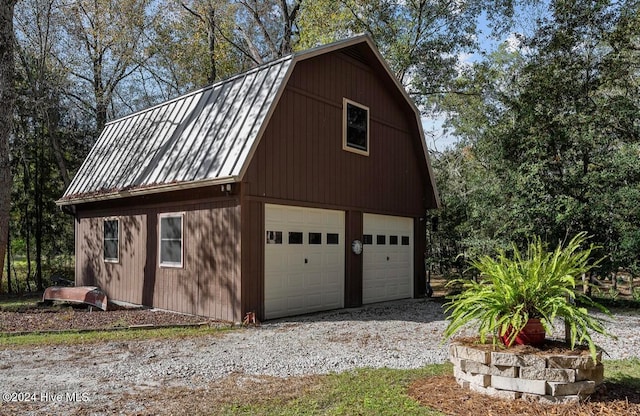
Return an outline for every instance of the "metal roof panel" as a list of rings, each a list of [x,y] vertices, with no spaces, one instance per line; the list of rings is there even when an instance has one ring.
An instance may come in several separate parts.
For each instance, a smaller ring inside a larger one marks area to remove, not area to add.
[[[61,203],[71,203],[75,200],[87,201],[93,197],[131,190],[160,187],[178,183],[208,182],[232,177],[239,172],[238,166],[244,166],[248,153],[242,150],[256,142],[259,129],[255,126],[263,122],[267,111],[274,103],[278,91],[293,60],[293,56],[288,56],[197,91],[108,123],[63,196]]]

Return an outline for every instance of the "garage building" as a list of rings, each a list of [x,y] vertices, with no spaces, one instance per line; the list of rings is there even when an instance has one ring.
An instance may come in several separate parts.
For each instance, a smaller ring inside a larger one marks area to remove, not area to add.
[[[99,285],[111,299],[238,322],[249,312],[255,312],[260,320],[424,295],[425,212],[439,204],[418,111],[367,35],[304,51],[295,53],[189,94],[108,123],[58,204],[76,216],[76,285]]]

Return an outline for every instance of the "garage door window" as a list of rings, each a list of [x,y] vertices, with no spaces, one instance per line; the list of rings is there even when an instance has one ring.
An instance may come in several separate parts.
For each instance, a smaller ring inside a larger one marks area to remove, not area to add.
[[[289,238],[288,240],[289,244],[303,244],[303,233],[301,232],[289,232]]]
[[[322,244],[322,233],[314,232],[310,232],[308,238],[308,243],[311,245],[318,245]]]
[[[389,237],[389,244],[392,245],[398,245],[398,236],[393,235]]]
[[[159,252],[160,266],[167,267],[183,267],[183,214],[162,214],[160,217],[160,245]]]
[[[402,245],[408,246],[409,244],[410,246],[410,241],[409,236],[402,236]]]
[[[384,235],[377,235],[376,244],[379,245],[385,245],[386,243],[386,236]]]
[[[339,234],[335,233],[328,233],[327,236],[327,244],[330,245],[335,245],[339,244]]]
[[[282,231],[267,231],[266,234],[266,240],[267,244],[282,244]]]
[[[369,153],[369,108],[353,101],[343,98],[343,149],[349,151],[367,156]]]
[[[372,245],[373,243],[373,236],[370,234],[367,234],[363,235],[363,244],[368,245]]]

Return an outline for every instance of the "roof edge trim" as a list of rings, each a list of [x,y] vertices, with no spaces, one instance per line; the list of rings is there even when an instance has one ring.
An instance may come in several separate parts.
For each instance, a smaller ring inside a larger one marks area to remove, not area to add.
[[[61,207],[101,201],[119,199],[129,197],[146,195],[166,192],[184,190],[219,185],[229,184],[239,182],[238,178],[234,176],[228,176],[211,179],[187,182],[159,185],[151,187],[147,187],[138,189],[132,189],[123,191],[106,193],[98,195],[67,199],[63,198],[55,201],[56,205]]]

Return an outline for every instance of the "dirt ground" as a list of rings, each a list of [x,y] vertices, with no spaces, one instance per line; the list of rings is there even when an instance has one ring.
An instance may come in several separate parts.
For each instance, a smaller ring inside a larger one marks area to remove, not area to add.
[[[86,307],[57,306],[55,307],[39,307],[17,312],[0,311],[0,332],[58,331],[71,330],[108,329],[125,328],[133,326],[144,326],[151,325],[162,326],[218,323],[207,318],[176,313],[147,309],[129,309],[111,310],[106,312],[99,310],[91,310]]]
[[[6,403],[0,406],[0,414],[54,414],[62,412],[68,414],[172,414],[181,415],[207,413],[218,404],[252,401],[275,397],[284,401],[297,397],[320,383],[318,376],[310,375],[283,378],[264,375],[231,374],[214,382],[203,381],[196,389],[183,383],[142,386],[136,389],[122,388],[126,393],[109,392],[112,412],[107,410],[97,402],[77,407],[72,404],[42,403]],[[577,416],[600,415],[619,415],[640,416],[640,390],[605,381],[602,389],[585,403],[577,405],[547,405],[525,402],[521,400],[511,401],[499,400],[462,389],[451,376],[439,376],[416,381],[409,387],[408,394],[424,405],[450,415],[573,415]],[[122,310],[105,312],[83,308],[55,307],[51,308],[35,308],[17,312],[0,311],[0,332],[10,332],[55,330],[106,329],[142,325],[174,325],[208,323],[216,323],[205,318],[146,309]],[[166,361],[177,357],[177,351],[170,350],[165,358],[150,342],[139,342],[126,345],[119,344],[100,346],[101,351],[92,351],[94,347],[80,347],[76,353],[92,364],[95,369],[110,368],[113,361],[127,361],[133,366],[132,357],[143,357],[142,364],[149,366],[161,358]],[[68,362],[60,348],[51,347],[35,357],[15,357],[16,367],[23,358],[25,366],[51,359],[60,362]],[[196,343],[183,348],[194,352],[205,347]],[[245,336],[240,332],[233,331],[233,336]],[[124,388],[131,382],[123,380]],[[78,385],[79,391],[87,387]],[[235,348],[242,344],[231,344]],[[9,370],[0,366],[0,370]]]
[[[461,388],[452,376],[441,376],[429,378],[415,382],[409,387],[409,395],[424,405],[436,409],[449,415],[463,416],[472,415],[505,415],[544,416],[548,415],[567,416],[640,416],[640,391],[632,389],[626,386],[605,382],[597,395],[592,395],[589,401],[581,404],[551,405],[527,402],[523,400],[501,400],[480,394]]]

